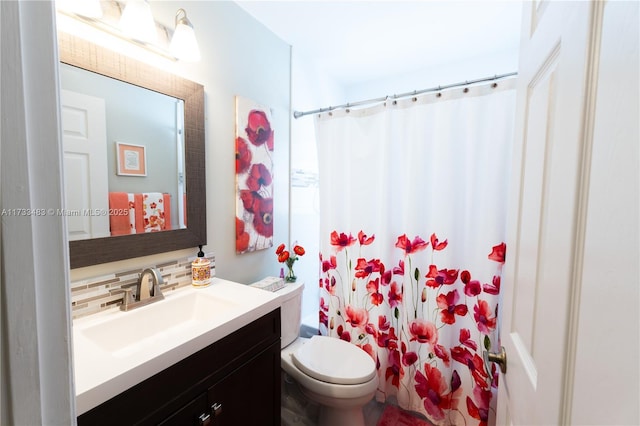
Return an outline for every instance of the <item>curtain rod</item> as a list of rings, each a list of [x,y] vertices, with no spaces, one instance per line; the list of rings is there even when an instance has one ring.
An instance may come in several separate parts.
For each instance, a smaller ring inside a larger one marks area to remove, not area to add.
[[[295,119],[308,115],[318,113],[326,112],[341,108],[346,108],[374,103],[381,102],[391,99],[396,99],[432,92],[439,91],[450,88],[464,86],[482,82],[497,80],[517,75],[517,72],[512,72],[499,75],[462,82],[415,91],[390,96],[388,95],[383,97],[365,100],[352,103],[348,103],[336,106],[330,106],[326,108],[321,108],[314,110],[301,112],[299,111],[294,111],[293,115]]]

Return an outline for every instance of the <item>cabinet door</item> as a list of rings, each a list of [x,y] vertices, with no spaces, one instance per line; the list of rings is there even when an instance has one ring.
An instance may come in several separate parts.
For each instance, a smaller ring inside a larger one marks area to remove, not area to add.
[[[207,394],[204,393],[174,413],[169,417],[158,424],[161,426],[186,426],[190,425],[197,426],[203,426],[210,425],[212,419],[207,402]]]
[[[208,397],[213,419],[212,426],[259,426],[280,425],[280,342],[278,341],[261,353],[211,387],[208,392]]]

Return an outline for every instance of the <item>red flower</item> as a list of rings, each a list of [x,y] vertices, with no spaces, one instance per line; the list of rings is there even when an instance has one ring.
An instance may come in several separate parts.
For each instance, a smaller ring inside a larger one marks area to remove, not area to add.
[[[498,245],[493,247],[491,252],[488,256],[489,259],[500,263],[504,263],[505,262],[506,250],[506,244],[503,242]]]
[[[273,199],[269,198],[270,199],[263,199],[258,203],[258,207],[254,214],[253,224],[256,231],[259,235],[266,237],[271,237],[273,234]],[[255,209],[255,202],[254,207]]]
[[[351,234],[347,235],[343,233],[338,234],[336,230],[331,233],[331,245],[337,248],[337,251],[339,251],[346,247],[348,247],[354,244],[356,240]]]
[[[436,344],[433,348],[435,355],[442,360],[445,366],[448,367],[450,366],[450,360],[449,355],[446,348],[440,344]]]
[[[389,292],[388,293],[388,302],[391,308],[393,308],[401,304],[403,299],[402,290],[398,288],[398,285],[395,281],[391,283]]]
[[[479,331],[483,333],[488,334],[495,329],[496,325],[496,317],[491,317],[491,311],[487,302],[483,300],[479,300],[478,303],[474,307],[474,317]]]
[[[389,329],[390,325],[390,323],[386,317],[387,316],[381,315],[380,315],[378,319],[378,328],[382,331],[386,331]]]
[[[281,264],[282,263],[288,260],[290,256],[290,254],[288,251],[284,250],[278,254],[278,260]]]
[[[344,327],[341,325],[339,325],[336,331],[339,338],[348,342],[351,342],[351,336],[349,332],[349,331],[344,330]]]
[[[472,399],[468,395],[466,401],[467,409],[470,416],[480,421],[479,426],[487,426],[489,417],[489,410],[492,394],[490,390],[484,389],[479,386],[475,386],[473,391],[474,399],[477,403],[477,406]]]
[[[399,260],[398,266],[393,268],[392,270],[394,275],[399,275],[404,276],[404,262],[403,260]]]
[[[459,270],[455,269],[445,269],[437,270],[436,265],[429,265],[429,271],[425,277],[429,278],[426,283],[427,286],[433,288],[437,288],[443,285],[450,285],[454,283],[457,279]]]
[[[400,354],[397,350],[389,351],[388,362],[388,366],[385,373],[385,380],[388,380],[391,376],[391,382],[394,387],[399,388],[400,381],[404,375],[404,370],[400,362]]]
[[[236,252],[241,253],[247,250],[249,243],[250,238],[249,234],[245,230],[245,226],[244,222],[240,219],[236,217]]]
[[[413,320],[409,326],[411,335],[412,335],[411,342],[416,340],[421,343],[429,343],[433,347],[437,343],[438,339],[438,335],[436,326],[432,323],[423,319],[418,318]]]
[[[471,339],[470,330],[465,328],[466,329],[461,329],[459,333],[459,339],[460,343],[474,350],[475,351],[477,350],[477,346],[476,342]]]
[[[361,309],[355,308],[350,305],[346,306],[347,321],[351,326],[355,327],[364,328],[368,322],[368,312],[365,308]]]
[[[447,247],[448,242],[447,241],[449,240],[442,241],[444,242],[439,242],[438,238],[437,238],[435,233],[433,233],[430,239],[432,248],[434,251],[438,251],[442,250]]]
[[[487,381],[488,376],[485,370],[483,359],[476,354],[472,354],[468,349],[461,346],[457,346],[451,349],[451,355],[453,359],[468,367],[477,385],[485,388],[488,386]]]
[[[359,258],[357,261],[355,277],[358,278],[365,278],[371,274],[375,272],[380,272],[381,264],[379,259],[374,259],[367,261],[363,258]]]
[[[243,173],[247,171],[251,163],[252,159],[252,154],[245,140],[240,137],[236,137],[236,173],[238,174]]]
[[[293,248],[294,253],[299,256],[303,256],[305,254],[305,250],[302,246],[298,245],[295,245]]]
[[[364,234],[362,230],[358,233],[358,238],[360,245],[369,245],[374,241],[375,235],[370,236],[372,237],[367,237],[366,234]]]
[[[467,296],[472,297],[476,296],[481,293],[481,286],[479,281],[475,280],[470,280],[472,281],[467,282],[464,287],[464,292]]]
[[[501,276],[494,276],[492,282],[492,284],[485,284],[483,285],[483,289],[486,293],[494,295],[498,295],[500,291]]]
[[[425,410],[437,421],[443,420],[445,416],[444,410],[451,408],[451,397],[447,394],[448,386],[441,373],[437,368],[425,362],[424,367],[425,374],[423,375],[421,371],[416,371],[415,380],[415,388],[417,393],[424,401]]]
[[[406,234],[404,234],[398,238],[395,246],[404,250],[406,254],[416,253],[425,249],[426,249],[429,243],[424,241],[417,235],[412,242],[406,236]]]
[[[335,277],[332,276],[331,278],[328,278],[324,280],[324,287],[329,294],[331,295],[335,295],[335,291],[336,281]]]
[[[331,255],[329,261],[325,260],[322,263],[322,269],[324,273],[325,273],[331,269],[336,269],[337,267],[337,263],[336,256]]]
[[[446,324],[455,324],[455,315],[463,316],[467,314],[468,309],[465,304],[456,304],[460,298],[457,290],[453,290],[445,295],[440,293],[436,299],[437,305],[441,310],[441,314],[440,312],[442,322]]]
[[[247,187],[252,191],[257,191],[264,186],[268,186],[272,183],[272,179],[271,174],[267,167],[261,163],[252,165],[250,170],[249,175],[246,180]]]
[[[265,112],[258,110],[251,110],[248,116],[248,124],[245,130],[251,143],[256,146],[261,146],[266,142],[269,151],[273,151],[274,145],[274,133],[271,127]]]
[[[418,359],[418,357],[416,353],[412,351],[410,351],[405,353],[402,357],[402,361],[403,365],[408,366],[409,366],[415,363]]]
[[[377,306],[383,303],[383,295],[379,291],[379,283],[380,281],[378,277],[374,280],[370,280],[368,284],[367,282],[366,289],[370,296],[372,304]]]
[[[320,324],[324,324],[326,328],[327,326],[328,328],[328,316],[327,314],[329,310],[329,308],[325,303],[324,298],[321,297],[320,300],[319,321]]]
[[[254,213],[258,210],[257,206],[263,198],[257,192],[246,190],[240,190],[240,198],[246,211],[250,213]]]
[[[285,248],[285,244],[283,243],[277,247],[275,254],[279,255],[283,252]]]

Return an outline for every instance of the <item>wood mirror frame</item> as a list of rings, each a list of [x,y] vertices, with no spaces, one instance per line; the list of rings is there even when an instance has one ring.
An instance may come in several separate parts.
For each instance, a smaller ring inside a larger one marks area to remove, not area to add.
[[[59,53],[61,62],[184,100],[185,156],[185,177],[187,192],[187,228],[142,234],[138,234],[70,241],[70,265],[71,269],[188,248],[192,248],[206,244],[205,140],[204,121],[204,89],[201,85],[166,72],[60,31],[58,35]]]

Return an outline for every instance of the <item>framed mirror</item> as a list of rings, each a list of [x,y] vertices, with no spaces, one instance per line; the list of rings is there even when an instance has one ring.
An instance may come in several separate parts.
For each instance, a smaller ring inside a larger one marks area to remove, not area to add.
[[[70,265],[71,269],[193,247],[206,244],[206,201],[205,172],[204,89],[201,85],[166,72],[60,31],[58,37],[60,62],[161,94],[179,100],[177,110],[185,115],[179,118],[183,148],[178,149],[185,157],[180,161],[185,165],[178,178],[179,186],[185,192],[173,197],[181,210],[179,224],[161,232],[146,232],[142,230],[132,234],[116,235],[112,232],[107,236],[70,241]],[[146,165],[153,152],[151,141],[139,145],[108,140],[107,144],[114,147],[113,157],[132,155],[133,172],[120,178],[140,181],[148,178]],[[143,177],[135,176],[135,170],[142,170],[145,164]],[[117,174],[114,165],[106,173]],[[148,149],[142,150],[136,147],[145,145]],[[70,181],[69,185],[75,185],[76,181]]]

